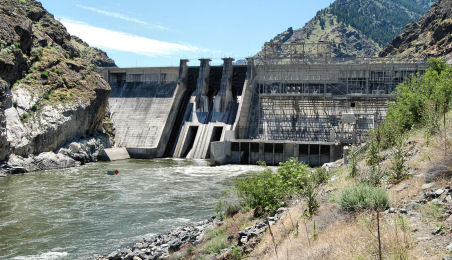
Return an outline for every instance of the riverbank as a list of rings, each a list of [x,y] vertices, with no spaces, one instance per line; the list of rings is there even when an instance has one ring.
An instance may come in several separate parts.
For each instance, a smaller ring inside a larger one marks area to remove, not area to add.
[[[175,252],[185,246],[192,245],[197,245],[201,243],[206,230],[212,227],[213,229],[215,217],[212,217],[206,220],[193,223],[193,224],[177,228],[170,231],[168,233],[155,235],[147,238],[143,238],[132,246],[117,250],[107,255],[95,257],[98,260],[116,260],[125,259],[130,260],[135,259],[165,259],[169,258],[170,254]]]
[[[215,215],[203,221],[196,222],[192,224],[176,228],[166,233],[151,236],[147,238],[143,238],[132,246],[129,246],[122,249],[118,249],[110,253],[95,257],[96,260],[134,260],[165,259],[203,259],[207,257],[218,259],[240,259],[243,253],[251,253],[264,236],[265,232],[270,229],[276,223],[286,214],[288,208],[281,208],[273,217],[257,218],[253,216],[254,210],[219,219]]]

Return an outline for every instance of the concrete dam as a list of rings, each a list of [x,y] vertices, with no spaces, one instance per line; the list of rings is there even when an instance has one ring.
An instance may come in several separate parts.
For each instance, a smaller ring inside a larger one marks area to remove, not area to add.
[[[307,62],[303,59],[292,60],[248,58],[245,65],[235,65],[233,58],[224,58],[221,66],[210,65],[211,59],[199,59],[199,66],[188,66],[188,60],[180,60],[180,67],[144,68],[108,68],[102,73],[113,89],[110,99],[110,114],[116,131],[115,147],[126,149],[131,158],[147,158],[170,157],[200,159],[210,159],[213,164],[225,164],[230,163],[253,164],[263,160],[270,166],[294,157],[314,167],[342,158],[342,146],[364,142],[367,131],[376,127],[386,116],[388,102],[391,98],[391,93],[404,78],[414,73],[423,73],[427,67],[424,61],[393,61],[384,59],[318,60]]]

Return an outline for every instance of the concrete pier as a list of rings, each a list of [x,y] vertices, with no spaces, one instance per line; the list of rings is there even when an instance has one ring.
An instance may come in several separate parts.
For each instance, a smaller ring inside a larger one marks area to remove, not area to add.
[[[220,88],[218,92],[214,98],[213,113],[226,113],[232,101],[232,86],[233,62],[234,58],[223,58],[224,63],[223,68],[221,81]],[[218,121],[223,121],[220,117]]]
[[[209,91],[209,80],[210,66],[209,62],[212,60],[208,59],[200,59],[200,63],[199,74],[197,82],[197,86],[194,95],[196,97],[195,102],[195,111],[199,122],[207,122],[208,118],[210,99],[208,95]]]
[[[130,159],[130,156],[126,148],[109,148],[103,150],[101,156],[102,160],[107,161],[114,161],[121,160]]]

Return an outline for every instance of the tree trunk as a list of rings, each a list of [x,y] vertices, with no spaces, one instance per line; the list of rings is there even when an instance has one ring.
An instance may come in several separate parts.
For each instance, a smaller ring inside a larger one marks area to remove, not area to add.
[[[377,209],[377,224],[378,240],[378,246],[379,256],[379,260],[383,259],[382,258],[381,246],[380,229],[379,216],[379,212]]]
[[[446,119],[446,107],[444,104],[443,109],[443,117],[444,133],[444,155],[446,158],[447,154],[447,136]]]

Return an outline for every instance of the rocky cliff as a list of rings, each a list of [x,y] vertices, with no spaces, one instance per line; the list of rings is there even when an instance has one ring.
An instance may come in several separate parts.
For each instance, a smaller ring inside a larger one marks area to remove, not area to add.
[[[452,59],[452,0],[440,0],[433,4],[431,9],[422,17],[418,21],[410,23],[405,27],[404,31],[385,47],[379,54],[379,56],[384,57],[390,56],[405,57],[447,56],[450,59]]]
[[[305,24],[305,26],[297,30],[291,28],[272,39],[271,42],[284,43],[298,42],[314,43],[323,42],[329,44],[319,51],[333,57],[337,57],[341,58],[363,56],[375,56],[381,49],[386,44],[402,31],[406,24],[417,19],[427,11],[432,1],[428,0],[336,0],[328,7],[318,12],[315,17]],[[317,54],[318,50],[318,46],[314,45],[306,45],[305,52],[309,54]],[[262,55],[261,51],[258,55]]]
[[[0,162],[9,159],[14,161],[17,167],[18,158],[28,157],[29,161],[42,152],[58,153],[61,148],[75,140],[95,136],[102,132],[102,122],[107,111],[110,87],[96,71],[99,66],[116,66],[102,51],[90,47],[79,39],[68,34],[63,25],[44,9],[40,3],[34,0],[0,0],[0,127]],[[78,165],[77,158],[63,158],[67,162],[60,165],[56,164],[51,168]],[[28,171],[26,164],[18,171]],[[59,153],[60,158],[68,155]],[[108,142],[103,144],[108,146]]]

